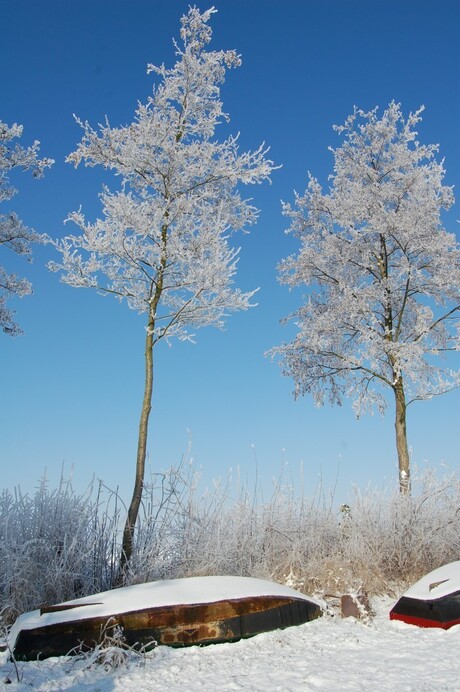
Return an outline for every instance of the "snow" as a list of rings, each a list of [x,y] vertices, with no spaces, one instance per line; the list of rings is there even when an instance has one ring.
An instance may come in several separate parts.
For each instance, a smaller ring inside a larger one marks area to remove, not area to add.
[[[25,613],[18,618],[11,629],[9,639],[12,650],[20,630],[42,627],[60,622],[68,622],[93,617],[102,617],[149,608],[173,605],[198,604],[258,596],[282,596],[298,598],[314,602],[321,606],[321,602],[306,596],[286,586],[270,581],[246,577],[228,576],[205,576],[151,582],[144,584],[134,585],[96,594],[88,597],[66,601],[66,605],[80,605],[75,608],[41,615],[39,610]]]
[[[17,683],[13,666],[4,654],[0,654],[0,690],[7,677],[13,682],[6,689],[24,692],[31,689],[49,692],[58,690],[102,692],[147,691],[189,692],[245,690],[257,691],[306,692],[317,690],[334,692],[376,689],[383,691],[406,691],[458,690],[460,668],[458,658],[460,642],[460,625],[447,630],[419,628],[389,619],[388,614],[394,602],[388,598],[371,604],[377,614],[367,624],[354,619],[328,615],[301,626],[264,634],[236,643],[178,649],[159,647],[137,662],[133,661],[126,667],[107,671],[101,666],[89,666],[75,659],[56,658],[34,663],[18,663],[18,670],[23,682]]]
[[[460,591],[460,561],[455,561],[437,569],[424,576],[406,591],[404,596],[421,600],[433,600]]]

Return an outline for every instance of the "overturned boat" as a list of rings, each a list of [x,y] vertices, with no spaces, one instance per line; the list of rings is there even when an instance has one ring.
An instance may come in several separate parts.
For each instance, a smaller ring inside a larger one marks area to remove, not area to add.
[[[436,627],[447,629],[460,623],[460,561],[455,561],[433,571],[423,577],[405,592],[390,611],[390,619],[398,620],[421,627]]]
[[[9,646],[16,660],[32,660],[78,652],[94,648],[99,643],[108,626],[120,628],[126,645],[136,648],[152,648],[157,644],[179,647],[200,644],[234,641],[260,633],[302,624],[322,615],[322,604],[288,587],[268,581],[251,578],[227,576],[209,576],[160,581],[124,587],[24,613],[16,620],[9,634]]]

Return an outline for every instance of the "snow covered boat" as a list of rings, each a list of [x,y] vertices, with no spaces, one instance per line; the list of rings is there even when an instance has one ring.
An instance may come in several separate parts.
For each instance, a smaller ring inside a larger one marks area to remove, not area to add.
[[[163,644],[177,647],[239,640],[259,633],[301,624],[317,618],[322,612],[322,604],[292,589],[273,582],[251,578],[227,576],[209,576],[160,581],[125,587],[25,613],[16,620],[9,634],[9,646],[17,660],[31,660],[67,654],[77,650],[92,649],[99,641],[107,625],[121,627],[126,645],[136,647]]]
[[[447,629],[460,623],[460,561],[455,561],[430,572],[409,588],[397,602],[390,612],[390,619],[398,620],[423,627],[436,627]]]

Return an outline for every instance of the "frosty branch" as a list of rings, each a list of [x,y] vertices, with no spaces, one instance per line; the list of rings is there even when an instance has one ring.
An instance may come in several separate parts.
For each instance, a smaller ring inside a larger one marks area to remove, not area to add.
[[[23,127],[14,123],[11,127],[0,121],[0,203],[9,202],[18,190],[10,186],[9,173],[15,169],[26,171],[31,170],[35,178],[40,178],[46,168],[52,165],[53,159],[38,159],[39,142],[35,141],[31,147],[24,148],[17,143],[13,145],[13,140],[22,136]],[[11,251],[16,254],[24,256],[26,260],[31,261],[31,243],[43,241],[43,237],[25,225],[14,212],[10,211],[5,214],[0,215],[0,246]],[[7,335],[17,335],[23,333],[14,318],[14,312],[6,305],[8,298],[19,297],[32,293],[32,288],[29,281],[6,271],[3,264],[0,268],[0,326]]]

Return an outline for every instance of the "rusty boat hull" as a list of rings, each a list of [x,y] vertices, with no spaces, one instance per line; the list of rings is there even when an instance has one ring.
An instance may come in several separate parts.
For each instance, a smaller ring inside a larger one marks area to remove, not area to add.
[[[14,632],[13,653],[17,660],[31,660],[64,655],[94,648],[107,628],[118,627],[122,630],[125,644],[135,648],[152,648],[158,644],[178,647],[235,641],[262,633],[305,623],[315,619],[322,614],[322,604],[286,587],[274,583],[271,594],[266,581],[234,577],[223,577],[224,583],[236,585],[233,589],[224,588],[222,598],[218,598],[218,577],[202,577],[169,581],[174,585],[179,583],[187,591],[187,584],[196,586],[199,580],[200,593],[206,592],[206,580],[212,580],[213,596],[210,602],[160,604],[151,603],[141,608],[129,609],[130,599],[128,594],[125,611],[109,613],[106,606],[103,614],[95,614],[104,604],[105,596],[111,592],[86,599],[81,599],[46,608],[21,616],[13,628]],[[122,589],[116,589],[118,601],[123,600]],[[130,590],[149,585],[124,588]],[[152,587],[166,582],[153,582]],[[245,588],[239,590],[242,580]]]

